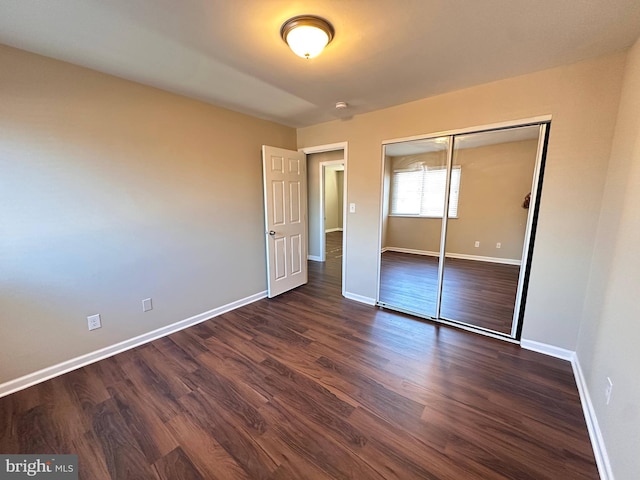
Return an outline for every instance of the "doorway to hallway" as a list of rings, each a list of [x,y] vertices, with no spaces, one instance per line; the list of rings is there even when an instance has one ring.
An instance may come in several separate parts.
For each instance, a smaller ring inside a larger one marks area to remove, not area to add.
[[[308,260],[312,269],[312,264],[319,263],[318,267],[338,272],[337,278],[340,282],[341,290],[344,296],[344,288],[346,248],[346,234],[348,226],[346,207],[347,187],[347,142],[301,149],[307,156],[308,188],[308,222],[309,228],[308,243]]]

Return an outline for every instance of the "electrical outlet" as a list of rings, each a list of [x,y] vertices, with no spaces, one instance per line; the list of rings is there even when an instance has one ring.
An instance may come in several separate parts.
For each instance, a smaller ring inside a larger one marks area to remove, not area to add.
[[[606,404],[609,405],[611,398],[613,386],[613,384],[610,378],[608,376],[607,378],[607,385],[605,390]]]
[[[92,315],[87,317],[88,324],[88,328],[90,331],[96,329],[101,328],[101,318],[99,314],[95,314],[97,315]]]
[[[152,310],[153,306],[152,305],[152,298],[142,299],[142,308],[143,312],[146,312]]]
[[[475,241],[474,247],[475,246],[477,249],[480,245],[480,242],[479,241]]]
[[[501,248],[501,242],[497,242],[496,244],[496,248],[499,249]]]

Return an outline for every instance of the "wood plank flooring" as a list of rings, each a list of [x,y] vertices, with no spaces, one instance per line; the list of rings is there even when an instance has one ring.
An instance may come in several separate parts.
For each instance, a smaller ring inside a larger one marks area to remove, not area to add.
[[[330,263],[331,262],[336,259],[341,259],[342,255],[343,232],[339,231],[329,232],[325,234],[325,239],[326,256]],[[341,260],[338,262],[332,262],[338,264]]]
[[[537,479],[594,479],[598,476],[570,364],[513,345],[353,302],[340,297],[340,259],[324,263],[310,262],[310,284],[273,299],[265,299],[177,333],[0,399],[0,453],[78,453],[81,479],[195,479]]]
[[[441,313],[442,318],[457,321],[503,333],[510,333],[518,282],[519,266],[460,259],[447,258],[445,264]],[[409,311],[435,317],[438,281],[438,258],[429,256],[417,255],[395,252],[384,252],[382,256],[381,271],[380,300],[388,304]]]

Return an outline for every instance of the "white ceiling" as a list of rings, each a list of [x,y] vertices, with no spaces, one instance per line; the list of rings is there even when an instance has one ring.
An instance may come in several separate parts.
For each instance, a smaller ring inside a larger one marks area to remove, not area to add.
[[[296,127],[346,117],[490,81],[570,63],[624,49],[640,37],[640,0],[355,0],[1,0],[0,5],[0,43],[31,51]],[[317,14],[333,22],[337,36],[321,56],[307,61],[294,55],[279,37],[279,28],[287,18],[302,13]],[[336,101],[348,101],[350,108],[338,112],[334,107]]]

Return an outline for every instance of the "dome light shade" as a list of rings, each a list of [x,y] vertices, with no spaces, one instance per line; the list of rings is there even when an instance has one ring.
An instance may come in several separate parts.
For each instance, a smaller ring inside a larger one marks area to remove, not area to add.
[[[303,58],[313,58],[320,54],[328,43],[330,43],[334,35],[334,29],[326,20],[315,16],[304,15],[291,18],[284,23],[281,28],[281,36],[295,54]]]
[[[324,31],[312,26],[300,26],[290,31],[287,36],[286,40],[292,51],[297,55],[304,58],[312,58],[320,54],[328,42],[328,36]]]

